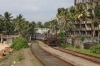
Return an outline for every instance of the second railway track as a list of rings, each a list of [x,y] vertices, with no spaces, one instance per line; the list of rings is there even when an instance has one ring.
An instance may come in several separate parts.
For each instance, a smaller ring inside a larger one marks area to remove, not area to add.
[[[94,56],[89,55],[78,52],[67,49],[59,48],[60,47],[56,47],[53,49],[59,50],[63,52],[68,53],[72,55],[86,59],[95,63],[96,63],[100,64],[100,58],[98,56],[98,58]]]
[[[31,45],[31,50],[35,55],[44,65],[45,66],[100,66],[100,64],[98,63],[96,63],[87,59],[77,56],[73,54],[67,52],[63,52],[61,51],[48,46],[42,42],[39,41]]]

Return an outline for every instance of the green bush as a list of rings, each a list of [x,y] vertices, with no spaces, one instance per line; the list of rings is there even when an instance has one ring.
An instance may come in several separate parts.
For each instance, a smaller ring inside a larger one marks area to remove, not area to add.
[[[90,50],[92,53],[100,54],[100,43],[99,45],[91,47]]]
[[[67,44],[64,44],[62,43],[61,42],[60,47],[65,48],[67,47]]]
[[[80,39],[82,41],[84,41],[85,37],[83,36],[81,36]]]
[[[60,32],[58,35],[60,38],[60,43],[65,43],[65,38],[64,40],[65,34],[64,32]]]
[[[22,48],[27,48],[28,47],[28,43],[26,39],[24,38],[16,38],[18,39],[14,40],[11,46],[11,48],[14,48],[16,50],[20,50]]]

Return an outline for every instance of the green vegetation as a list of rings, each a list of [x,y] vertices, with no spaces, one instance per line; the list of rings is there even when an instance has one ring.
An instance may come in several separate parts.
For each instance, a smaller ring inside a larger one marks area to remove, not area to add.
[[[19,50],[23,48],[27,48],[28,47],[28,43],[26,39],[24,38],[16,38],[18,39],[14,40],[11,46],[11,48],[14,48],[15,50]]]
[[[0,59],[0,62],[4,61],[8,59],[8,57],[9,57],[14,53],[11,53],[9,54],[5,56],[4,55],[2,59]]]
[[[60,46],[64,48],[66,48],[65,39],[64,35],[65,37],[65,32],[60,32],[58,35],[58,36],[60,39],[59,38],[60,44]]]
[[[100,4],[96,5],[96,7],[94,4],[91,4],[91,7],[87,8],[87,7],[89,7],[82,4],[77,5],[79,6],[76,5],[72,6],[69,8],[58,8],[58,10],[56,16],[58,19],[60,23],[59,22],[60,29],[64,30],[67,34],[68,32],[68,37],[69,35],[71,39],[72,37],[71,38],[72,31],[75,32],[75,30],[73,30],[75,27],[75,25],[74,25],[76,22],[80,24],[84,21],[85,25],[87,22],[88,21],[92,22],[91,23],[91,27],[89,27],[93,30],[92,35],[92,39],[93,37],[92,42],[93,43],[94,42],[95,32],[95,27],[100,27],[98,26],[100,19],[100,13],[99,15],[100,11]],[[78,36],[82,35],[80,29],[79,32]],[[94,9],[94,5],[95,7]]]
[[[100,57],[100,54],[91,53],[91,50],[84,49],[80,48],[75,48],[71,45],[67,44],[66,47],[66,49],[68,49],[79,52],[86,54],[95,56]]]
[[[11,62],[16,61],[17,62],[22,60],[25,59],[24,55],[23,51],[24,53],[24,49],[22,49],[18,51],[16,56],[15,56],[9,61]]]
[[[81,36],[80,39],[82,41],[84,41],[85,37],[83,36]]]
[[[60,32],[58,35],[60,38],[60,43],[64,43],[63,44],[65,43],[65,38],[64,40],[65,33],[64,32]]]
[[[91,52],[93,53],[100,54],[100,44],[95,46],[94,46],[90,48]]]
[[[8,59],[9,56],[7,56],[3,57],[1,60],[0,58],[0,62],[5,61],[7,59]]]

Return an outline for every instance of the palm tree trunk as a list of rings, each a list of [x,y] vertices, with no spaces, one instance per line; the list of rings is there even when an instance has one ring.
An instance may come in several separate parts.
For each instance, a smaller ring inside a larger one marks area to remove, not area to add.
[[[66,27],[66,33],[65,36],[66,34],[65,39],[65,43],[69,43],[67,41],[67,20],[65,25],[66,25],[65,29]]]
[[[98,45],[100,42],[100,35],[99,31],[100,31],[99,27],[100,23],[98,25]]]

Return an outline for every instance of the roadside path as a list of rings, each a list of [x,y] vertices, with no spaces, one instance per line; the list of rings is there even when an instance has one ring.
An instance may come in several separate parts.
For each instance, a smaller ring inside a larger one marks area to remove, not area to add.
[[[25,59],[17,63],[15,66],[44,66],[42,65],[41,64],[32,53],[29,48],[25,49],[24,50],[24,55]]]

